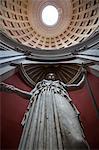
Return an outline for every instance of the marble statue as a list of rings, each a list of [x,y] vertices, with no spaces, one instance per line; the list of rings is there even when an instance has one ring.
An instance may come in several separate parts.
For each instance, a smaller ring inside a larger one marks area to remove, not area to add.
[[[22,135],[19,146],[19,150],[72,150],[82,150],[89,149],[89,147],[86,140],[85,139],[83,131],[81,122],[79,118],[79,113],[72,101],[67,91],[67,90],[76,88],[80,86],[84,81],[84,75],[81,80],[78,84],[74,84],[68,85],[60,81],[55,81],[53,74],[50,74],[47,80],[42,80],[41,82],[37,83],[35,87],[30,93],[25,91],[23,91],[13,86],[3,83],[1,83],[1,91],[5,91],[9,93],[13,93],[13,92],[21,96],[30,100],[26,112],[22,121],[22,125],[24,126]]]

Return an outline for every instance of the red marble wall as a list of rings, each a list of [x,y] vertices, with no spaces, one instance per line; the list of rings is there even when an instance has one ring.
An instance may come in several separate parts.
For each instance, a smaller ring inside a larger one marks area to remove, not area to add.
[[[28,100],[21,98],[18,96],[14,94],[12,94],[2,93],[4,92],[0,93],[0,97],[1,111],[0,115],[1,121],[1,146],[2,150],[13,149],[13,150],[17,149],[21,135],[22,132],[21,121],[25,111],[28,104]],[[85,134],[89,144],[92,149],[99,149],[99,118],[96,117],[96,114],[90,97],[87,89],[86,85],[81,89],[76,91],[70,92],[70,95],[74,103],[78,109],[81,114],[81,118],[84,128]],[[8,83],[13,85],[21,89],[28,91],[32,90],[30,89],[32,88],[28,87],[20,77],[19,74],[16,74],[14,75],[5,81],[5,83]],[[89,75],[89,80],[91,83],[92,89],[95,97],[99,107],[99,79],[94,76],[90,74]]]

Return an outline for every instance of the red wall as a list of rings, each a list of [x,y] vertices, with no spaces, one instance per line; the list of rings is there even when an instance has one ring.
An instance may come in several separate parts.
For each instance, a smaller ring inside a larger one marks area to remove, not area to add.
[[[77,91],[70,92],[70,95],[74,103],[79,111],[81,115],[81,120],[83,124],[86,137],[89,144],[91,148],[95,149],[99,149],[99,115],[97,118],[96,114],[92,101],[88,92],[87,86],[85,85],[81,90],[77,90]],[[99,108],[99,78],[98,78],[91,74],[89,74],[88,77],[88,79],[90,83],[92,90]]]
[[[1,105],[1,114],[0,112],[1,118],[1,140],[2,146],[1,144],[2,150],[7,149],[17,149],[21,135],[22,131],[21,122],[22,118],[28,104],[28,100],[20,98],[20,97],[14,94],[7,94],[2,92],[0,95],[1,101],[0,99]],[[77,107],[81,114],[81,118],[84,128],[85,134],[89,144],[92,149],[99,149],[99,120],[97,117],[96,119],[96,114],[86,86],[85,86],[80,90],[70,92],[70,95],[74,103]],[[19,88],[24,90],[29,91],[32,89],[26,85],[21,79],[19,75],[20,74],[16,74],[14,75],[5,81],[5,83],[8,83],[13,85]],[[94,76],[90,74],[89,75],[89,80],[90,80],[93,92],[99,107],[99,96],[98,92],[99,86],[99,79]]]
[[[2,92],[0,96],[1,100],[1,107],[2,105],[1,114],[1,140],[2,146],[1,144],[2,150],[8,149],[12,149],[15,150],[18,146],[22,131],[21,121],[23,117],[23,115],[25,111],[28,104],[28,100],[24,99],[20,97],[15,94],[10,94],[4,93]],[[18,74],[16,74],[14,75],[5,81],[5,83],[8,83],[13,85],[21,89],[28,91],[30,91],[31,87],[30,89],[20,78]]]

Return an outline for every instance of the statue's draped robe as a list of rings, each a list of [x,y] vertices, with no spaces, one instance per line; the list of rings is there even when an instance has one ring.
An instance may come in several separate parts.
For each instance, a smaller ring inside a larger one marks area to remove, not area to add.
[[[27,112],[24,119],[23,118],[24,128],[19,147],[20,150],[53,150],[76,149],[74,150],[79,149],[84,148],[82,149],[87,149],[87,144],[84,139],[83,131],[82,130],[81,123],[79,120],[79,113],[76,108],[72,103],[72,102],[66,90],[66,85],[65,88],[63,83],[59,81],[50,81],[44,80],[40,82],[36,85],[36,86],[32,92],[32,97],[31,97],[29,105],[27,109]]]

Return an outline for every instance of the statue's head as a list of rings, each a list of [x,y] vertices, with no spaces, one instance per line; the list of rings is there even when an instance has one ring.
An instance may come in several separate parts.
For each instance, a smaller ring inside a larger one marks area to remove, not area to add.
[[[55,74],[53,73],[48,73],[46,77],[46,79],[51,80],[55,80]]]

